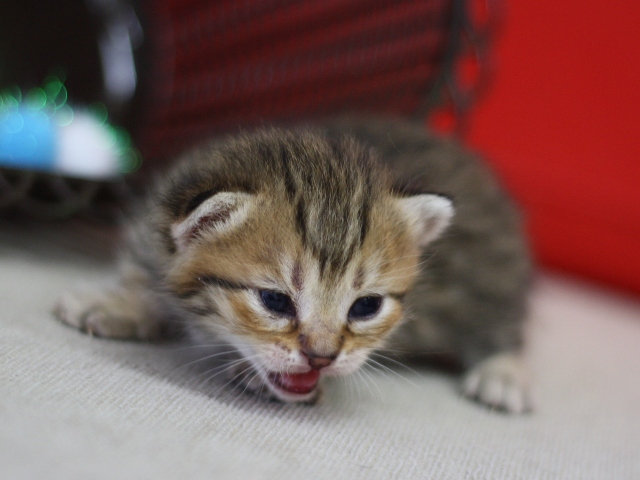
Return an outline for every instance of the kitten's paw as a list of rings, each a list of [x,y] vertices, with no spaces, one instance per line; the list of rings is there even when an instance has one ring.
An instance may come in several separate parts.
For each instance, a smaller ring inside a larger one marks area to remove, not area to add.
[[[160,326],[158,322],[146,318],[135,301],[126,294],[112,292],[105,294],[98,294],[75,292],[62,296],[54,306],[53,313],[60,321],[89,334],[102,337],[122,339],[155,340],[161,336]]]
[[[513,353],[500,353],[486,359],[474,367],[471,371],[467,373],[463,381],[462,390],[464,395],[492,408],[509,413],[525,413],[532,410],[532,404],[530,390],[528,370],[520,355]]]

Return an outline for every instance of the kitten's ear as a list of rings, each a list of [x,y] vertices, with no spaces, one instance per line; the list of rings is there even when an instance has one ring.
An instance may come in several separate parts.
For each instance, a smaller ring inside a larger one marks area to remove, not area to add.
[[[242,192],[220,192],[205,200],[191,212],[187,218],[173,223],[171,227],[171,232],[178,251],[185,249],[196,239],[205,233],[213,232],[222,234],[235,228],[246,220],[250,208],[253,202],[254,195]]]
[[[424,247],[434,240],[438,238],[450,224],[454,214],[453,202],[449,198],[435,194],[420,194],[412,196],[397,198],[396,201],[400,209],[416,234],[420,245]]]

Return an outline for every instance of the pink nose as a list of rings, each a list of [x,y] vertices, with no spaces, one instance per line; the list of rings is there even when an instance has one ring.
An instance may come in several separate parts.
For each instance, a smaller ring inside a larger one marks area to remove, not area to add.
[[[306,352],[302,351],[303,355],[308,358],[308,363],[311,368],[319,370],[330,365],[335,359],[338,355],[327,356],[329,357],[319,356],[315,355],[310,352]]]

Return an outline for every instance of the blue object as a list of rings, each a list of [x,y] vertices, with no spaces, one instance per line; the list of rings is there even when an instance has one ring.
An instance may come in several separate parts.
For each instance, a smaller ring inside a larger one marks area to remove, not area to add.
[[[0,93],[0,167],[28,170],[40,170],[79,178],[106,179],[136,170],[141,164],[140,153],[131,145],[129,135],[125,130],[108,124],[106,107],[98,102],[87,108],[73,109],[67,104],[67,91],[61,80],[54,76],[47,78],[42,88],[34,88],[25,95],[17,87]]]
[[[43,110],[29,108],[24,106],[16,106],[0,110],[0,166],[27,169],[52,170],[55,163],[56,149],[56,127],[52,123],[50,118]]]

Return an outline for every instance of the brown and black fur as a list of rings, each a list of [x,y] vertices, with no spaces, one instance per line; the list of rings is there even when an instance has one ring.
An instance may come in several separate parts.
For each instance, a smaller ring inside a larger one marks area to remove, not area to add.
[[[519,350],[523,345],[524,322],[527,316],[527,297],[531,281],[532,265],[519,213],[491,172],[481,161],[455,143],[426,133],[420,125],[371,121],[359,123],[346,120],[335,122],[327,130],[332,137],[347,133],[375,150],[383,161],[394,171],[397,184],[401,190],[436,192],[452,197],[456,211],[454,220],[442,238],[435,241],[423,253],[424,266],[413,290],[405,299],[412,317],[397,334],[396,342],[404,349],[420,354],[425,352],[424,339],[436,333],[439,340],[434,350],[457,353],[467,367],[499,350]]]
[[[104,336],[154,338],[165,323],[177,318],[193,330],[245,338],[253,345],[290,352],[301,351],[311,360],[314,356],[334,360],[341,352],[368,351],[390,343],[397,349],[414,354],[445,351],[457,354],[469,370],[464,383],[464,394],[499,408],[519,412],[529,409],[527,375],[520,355],[531,267],[517,212],[490,172],[473,156],[455,144],[425,132],[421,126],[396,120],[338,120],[294,129],[265,129],[215,141],[186,153],[156,185],[131,222],[123,264],[123,281],[116,294],[63,298],[55,312],[65,322]],[[363,283],[375,284],[374,269],[385,283],[386,319],[367,331],[361,324],[300,322],[294,314],[289,320],[256,315],[249,292],[265,288],[253,284],[267,272],[293,296],[317,284],[316,301],[330,305],[334,295],[345,289],[359,290]],[[397,202],[427,193],[451,198],[456,212],[445,234],[422,250],[406,218],[398,214]],[[196,216],[201,205],[220,194],[247,198],[252,209],[236,227],[217,235],[211,227],[239,216],[243,203],[222,204],[211,214]],[[282,252],[289,252],[287,275],[281,274]],[[317,283],[308,282],[310,268],[317,269]]]

